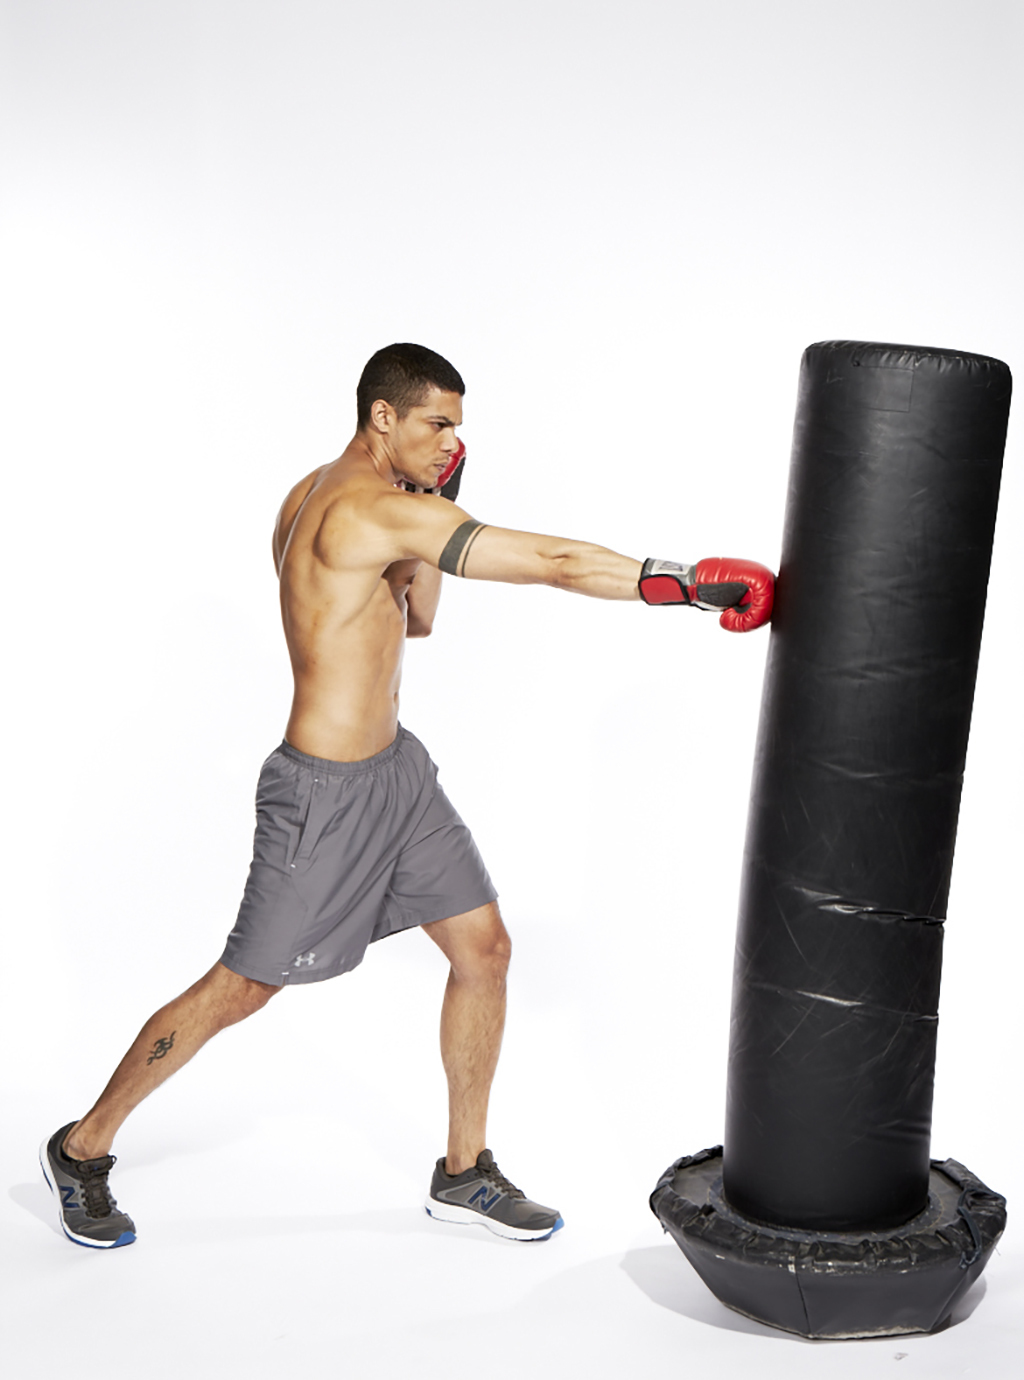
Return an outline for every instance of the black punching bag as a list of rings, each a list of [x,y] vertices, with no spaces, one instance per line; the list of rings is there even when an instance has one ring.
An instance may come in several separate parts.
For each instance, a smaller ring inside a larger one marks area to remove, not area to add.
[[[858,1336],[933,1329],[981,1270],[1006,1221],[1004,1201],[954,1161],[931,1164],[929,1146],[942,937],[977,666],[1010,396],[1010,371],[998,360],[954,351],[840,341],[811,345],[802,362],[783,549],[764,690],[747,840],[735,967],[725,1146],[676,1161],[657,1186],[651,1205],[721,1301],[762,1320],[808,1336]]]

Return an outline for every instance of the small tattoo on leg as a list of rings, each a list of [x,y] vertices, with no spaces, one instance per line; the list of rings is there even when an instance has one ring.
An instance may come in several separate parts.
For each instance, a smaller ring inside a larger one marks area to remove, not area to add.
[[[173,1031],[169,1037],[163,1037],[157,1040],[149,1057],[146,1062],[148,1067],[156,1059],[162,1059],[170,1051],[173,1046],[176,1031]]]

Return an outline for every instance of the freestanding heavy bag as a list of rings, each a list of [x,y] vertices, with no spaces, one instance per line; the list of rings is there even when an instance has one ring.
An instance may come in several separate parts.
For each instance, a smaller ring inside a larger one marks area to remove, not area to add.
[[[998,360],[953,351],[839,341],[812,345],[803,357],[781,565],[763,698],[746,849],[735,967],[725,1146],[675,1163],[656,1187],[651,1205],[721,1301],[757,1318],[808,1336],[857,1336],[933,1329],[979,1273],[1005,1224],[1005,1202],[957,1163],[930,1164],[929,1145],[942,937],[982,626],[1010,395],[1010,371]]]

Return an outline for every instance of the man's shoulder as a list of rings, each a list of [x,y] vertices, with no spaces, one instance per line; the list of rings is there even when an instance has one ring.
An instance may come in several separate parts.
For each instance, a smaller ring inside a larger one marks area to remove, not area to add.
[[[335,462],[308,475],[291,489],[278,517],[274,546],[282,558],[287,546],[294,552],[303,548],[328,567],[352,569],[388,564],[396,557],[391,549],[402,520],[395,517],[395,508],[413,501],[413,496],[390,485],[375,472]]]
[[[381,491],[387,492],[390,488],[372,471],[368,474],[357,467],[346,465],[344,455],[339,459],[319,467],[302,478],[290,489],[279,511],[277,522],[279,528],[290,528],[301,511],[307,510],[309,517],[321,522],[330,515],[341,517],[372,505],[374,497]]]
[[[294,517],[328,466],[324,465],[317,468],[295,483],[286,496],[279,511],[278,521],[285,517]]]
[[[431,494],[413,493],[389,483],[372,468],[343,454],[339,459],[312,472],[293,486],[280,511],[275,530],[275,558],[279,571],[287,546],[294,553],[305,548],[328,567],[348,569],[387,565],[396,560],[411,557],[433,560],[450,536],[450,529],[466,516],[447,500]]]

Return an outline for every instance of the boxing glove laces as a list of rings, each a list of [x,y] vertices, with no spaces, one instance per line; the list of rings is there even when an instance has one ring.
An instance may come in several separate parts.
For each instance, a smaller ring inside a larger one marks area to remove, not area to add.
[[[727,630],[741,632],[749,631],[767,622],[771,614],[774,591],[774,576],[767,567],[749,560],[729,558],[708,558],[690,566],[649,557],[643,565],[638,584],[641,599],[651,605],[682,605],[720,613],[719,624]]]

